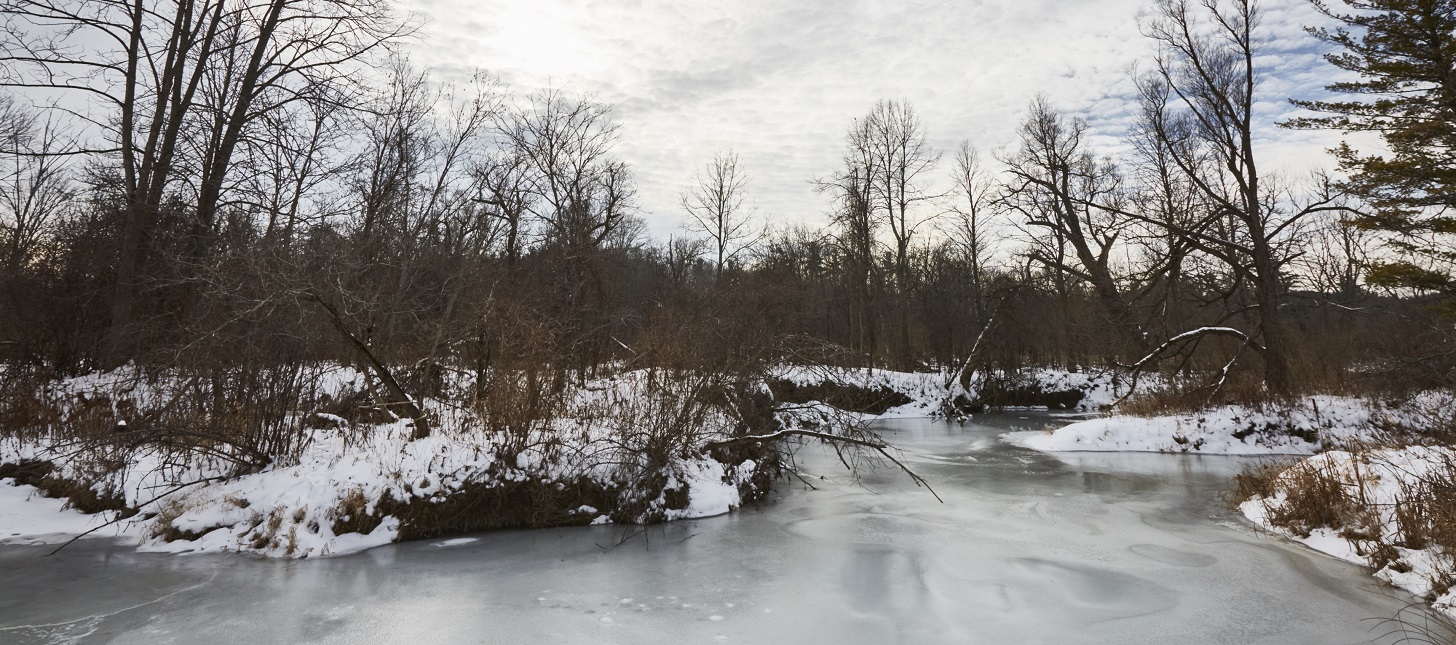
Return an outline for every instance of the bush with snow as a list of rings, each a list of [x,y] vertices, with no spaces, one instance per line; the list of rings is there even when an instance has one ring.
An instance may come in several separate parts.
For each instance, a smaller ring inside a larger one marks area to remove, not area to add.
[[[1402,447],[1368,448],[1325,452],[1266,472],[1253,483],[1252,497],[1239,505],[1243,514],[1255,524],[1330,555],[1372,568],[1376,576],[1423,598],[1456,618],[1456,494],[1456,449],[1442,446],[1411,445]]]

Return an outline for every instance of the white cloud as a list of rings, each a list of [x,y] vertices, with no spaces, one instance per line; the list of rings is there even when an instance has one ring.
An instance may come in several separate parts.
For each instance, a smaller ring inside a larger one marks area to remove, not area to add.
[[[1133,115],[1127,64],[1150,57],[1152,46],[1138,31],[1138,16],[1150,7],[1148,0],[1108,0],[1070,3],[1051,0],[945,0],[937,3],[866,0],[415,0],[411,7],[430,19],[415,58],[450,76],[478,67],[492,70],[520,89],[556,85],[614,104],[624,138],[621,153],[638,173],[642,202],[654,233],[669,233],[681,220],[676,195],[715,151],[735,148],[753,179],[754,198],[762,213],[779,221],[820,221],[828,206],[808,182],[835,169],[846,125],[882,98],[908,98],[922,114],[934,144],[948,150],[964,137],[987,151],[1009,143],[1022,109],[1035,93],[1045,92],[1057,105],[1088,118],[1103,141],[1112,141]],[[1314,94],[1332,75],[1302,27],[1318,18],[1302,0],[1270,0],[1265,16],[1269,58],[1266,70],[1267,162],[1299,173],[1326,163],[1322,151],[1334,140],[1330,134],[1289,133],[1273,127],[1271,121],[1290,110],[1285,97]]]

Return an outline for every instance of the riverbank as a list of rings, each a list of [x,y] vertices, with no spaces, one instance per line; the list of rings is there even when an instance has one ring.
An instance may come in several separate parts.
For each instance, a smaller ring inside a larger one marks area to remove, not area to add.
[[[420,437],[412,420],[383,409],[344,410],[369,384],[361,373],[343,367],[324,370],[316,381],[315,408],[287,415],[293,449],[257,458],[234,443],[202,437],[182,444],[177,433],[148,433],[147,428],[169,404],[166,379],[147,379],[125,370],[55,383],[56,418],[102,417],[83,430],[62,426],[0,436],[0,480],[8,484],[0,524],[10,528],[0,541],[56,541],[101,526],[93,535],[126,539],[143,550],[177,552],[248,552],[274,557],[311,557],[347,554],[387,543],[494,528],[561,526],[598,523],[649,523],[718,515],[755,500],[770,489],[778,467],[775,454],[753,444],[712,447],[713,442],[772,429],[772,402],[764,396],[726,391],[718,381],[649,370],[625,371],[570,388],[562,403],[514,419],[461,405],[462,396],[420,400],[433,431]],[[57,496],[90,515],[52,523],[59,502],[43,496]]]
[[[1018,433],[1006,436],[1007,440],[1031,449],[1048,452],[1105,451],[1192,453],[1226,455],[1311,455],[1328,448],[1377,438],[1382,432],[1377,428],[1388,420],[1400,417],[1403,410],[1380,402],[1350,397],[1313,396],[1285,404],[1273,403],[1257,406],[1232,405],[1218,406],[1171,415],[1144,417],[1119,414],[1081,421],[1043,431]]]
[[[776,366],[759,385],[664,370],[625,370],[565,386],[562,404],[507,417],[464,404],[473,385],[460,378],[446,383],[440,396],[420,400],[432,431],[419,437],[412,419],[366,404],[371,381],[357,369],[324,366],[309,382],[311,408],[291,412],[281,420],[292,448],[258,456],[232,443],[176,433],[147,434],[178,404],[179,384],[126,369],[50,383],[44,397],[49,424],[0,436],[0,482],[10,484],[0,523],[11,528],[0,542],[63,541],[81,532],[127,540],[143,550],[170,552],[245,552],[291,558],[347,554],[401,540],[441,537],[485,529],[603,524],[646,524],[719,515],[755,502],[773,488],[781,467],[782,442],[738,440],[788,429],[852,435],[871,419],[932,417],[969,406],[984,408],[988,399],[1025,407],[1052,400],[1074,410],[1092,410],[1114,398],[1112,375],[1038,370],[980,380],[986,395],[961,391],[947,373],[914,373],[815,366]],[[45,496],[64,498],[72,509],[55,523],[58,502]]]
[[[1452,440],[1452,395],[1430,392],[1393,400],[1314,396],[1287,403],[1258,406],[1222,406],[1158,417],[1115,415],[1043,430],[1008,433],[1002,438],[1013,444],[1048,453],[1105,452],[1148,452],[1271,457],[1240,475],[1234,497],[1242,515],[1256,527],[1339,559],[1364,566],[1377,578],[1420,597],[1452,619],[1456,619],[1456,466]]]
[[[833,451],[813,444],[798,451],[797,467],[814,489],[795,479],[774,488],[768,503],[721,516],[646,526],[608,525],[480,532],[461,537],[392,543],[348,557],[284,560],[204,554],[176,558],[90,539],[46,558],[47,547],[0,546],[0,642],[28,645],[52,642],[148,643],[167,636],[207,643],[510,642],[635,644],[829,642],[851,645],[1053,642],[1158,645],[1170,642],[1278,645],[1372,640],[1367,618],[1390,616],[1412,598],[1371,592],[1361,569],[1255,533],[1218,501],[1240,459],[1194,455],[1082,453],[1054,457],[998,442],[1000,433],[1053,421],[1046,413],[1016,412],[954,421],[896,419],[877,422],[873,430],[902,449],[904,461],[933,482],[944,504],[892,469],[865,470],[859,480],[846,474]]]

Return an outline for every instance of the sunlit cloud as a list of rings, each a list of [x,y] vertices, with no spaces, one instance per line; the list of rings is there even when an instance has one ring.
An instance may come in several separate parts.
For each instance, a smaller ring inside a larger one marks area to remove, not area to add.
[[[1092,123],[1097,144],[1112,151],[1135,115],[1129,66],[1140,61],[1145,68],[1155,50],[1139,29],[1139,18],[1152,7],[1148,0],[1105,0],[1093,3],[1011,0],[920,2],[813,0],[792,3],[766,0],[416,0],[410,7],[429,20],[414,57],[448,77],[462,77],[475,67],[490,70],[517,88],[562,87],[615,105],[624,138],[620,152],[638,173],[643,207],[653,233],[666,234],[682,222],[676,196],[714,152],[734,148],[753,179],[753,198],[765,216],[778,222],[820,222],[830,205],[811,189],[810,179],[832,172],[840,156],[845,126],[882,98],[904,98],[918,107],[935,146],[949,150],[964,138],[988,152],[1013,143],[1015,126],[1026,103],[1039,93]],[[1261,131],[1267,164],[1297,175],[1328,164],[1323,151],[1336,140],[1333,134],[1284,131],[1273,124],[1291,111],[1288,97],[1314,95],[1332,76],[1315,42],[1302,29],[1320,19],[1303,0],[1270,0],[1265,11],[1266,52]]]

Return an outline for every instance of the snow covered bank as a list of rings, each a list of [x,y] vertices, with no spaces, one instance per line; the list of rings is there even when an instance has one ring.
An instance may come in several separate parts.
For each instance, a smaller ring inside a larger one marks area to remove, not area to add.
[[[1041,368],[1012,373],[974,374],[970,391],[963,390],[952,373],[945,370],[934,372],[901,372],[876,368],[872,369],[785,365],[773,370],[770,386],[779,401],[802,404],[824,404],[881,418],[923,418],[945,415],[948,408],[963,413],[989,408],[1049,408],[1093,411],[1110,404],[1118,397],[1115,373],[1107,371],[1075,371]]]
[[[1324,452],[1280,470],[1266,485],[1266,489],[1240,505],[1240,510],[1254,524],[1332,556],[1371,568],[1377,577],[1431,602],[1438,609],[1456,618],[1456,549],[1456,501],[1450,493],[1456,485],[1456,448],[1424,446]]]
[[[12,432],[0,441],[0,463],[39,466],[69,487],[78,482],[139,512],[98,534],[124,537],[146,550],[174,552],[248,552],[277,557],[303,557],[345,554],[404,539],[511,526],[532,527],[614,522],[656,522],[723,514],[765,493],[778,466],[773,454],[755,445],[707,450],[706,444],[751,430],[743,421],[758,405],[772,419],[772,410],[746,396],[685,396],[686,387],[711,388],[717,381],[685,382],[692,376],[631,371],[588,382],[550,415],[504,420],[436,398],[422,401],[435,429],[428,437],[416,438],[409,418],[357,423],[325,412],[294,412],[299,450],[254,469],[241,466],[222,445],[208,442],[179,446],[145,439],[140,423],[121,425],[130,410],[153,410],[168,403],[155,384],[123,374],[97,375],[55,384],[49,395],[73,408],[110,410],[107,420],[86,432]],[[0,479],[0,539],[78,534],[111,517],[62,511],[62,502],[26,493]],[[339,367],[322,380],[337,400],[365,387],[362,374]]]
[[[1087,420],[1042,432],[1009,433],[1003,438],[1017,445],[1045,452],[1103,451],[1173,452],[1232,455],[1308,455],[1353,441],[1374,439],[1374,423],[1386,413],[1379,405],[1365,400],[1346,397],[1318,396],[1287,406],[1272,404],[1264,407],[1226,406],[1180,415],[1153,417],[1116,416]]]
[[[545,455],[519,456],[514,463],[503,463],[474,437],[440,434],[410,442],[411,429],[401,423],[379,428],[362,441],[348,443],[340,432],[316,435],[300,463],[221,481],[176,496],[161,505],[151,536],[141,545],[144,550],[180,552],[203,551],[251,551],[278,557],[301,557],[350,553],[392,542],[411,530],[409,519],[423,514],[413,506],[461,507],[451,499],[463,495],[488,504],[512,490],[559,493],[560,503],[537,502],[518,511],[539,515],[538,526],[685,519],[726,513],[744,502],[739,488],[749,485],[758,465],[751,460],[733,466],[705,457],[678,461],[667,468],[666,482],[658,489],[630,490],[613,469],[597,464],[540,459]],[[432,524],[413,527],[417,538],[440,531]],[[685,502],[674,503],[666,498],[675,493],[685,495]],[[633,495],[656,493],[654,499],[636,500]],[[166,540],[178,534],[192,539]]]
[[[804,405],[825,404],[836,409],[889,418],[906,418],[929,417],[939,414],[948,392],[945,374],[928,372],[912,373],[878,369],[841,368],[837,367],[785,365],[772,370],[770,386],[777,401]]]
[[[100,526],[110,518],[110,513],[86,514],[66,507],[65,500],[47,498],[35,487],[27,485],[12,485],[8,482],[0,481],[0,544],[50,544],[63,542]],[[100,536],[114,536],[117,532],[103,533],[97,531]]]
[[[788,366],[776,369],[769,383],[745,387],[711,375],[633,369],[567,386],[563,402],[523,414],[513,406],[532,393],[524,389],[498,411],[460,404],[477,392],[458,376],[445,384],[442,395],[419,401],[434,431],[416,438],[412,421],[374,404],[368,375],[344,366],[323,366],[301,378],[300,387],[311,393],[276,422],[287,442],[260,461],[251,444],[149,434],[149,427],[189,429],[183,424],[206,416],[164,418],[198,396],[187,383],[125,369],[47,384],[36,396],[55,410],[44,418],[85,421],[80,425],[50,422],[0,434],[0,464],[39,464],[73,491],[76,483],[138,513],[98,533],[132,540],[145,550],[173,552],[247,552],[276,557],[312,557],[350,553],[403,539],[432,538],[492,528],[671,521],[726,513],[766,494],[779,470],[779,448],[753,442],[714,444],[730,438],[782,428],[840,428],[874,417],[927,417],[942,414],[958,388],[948,374]],[[1112,399],[1110,376],[1040,370],[976,382],[993,382],[1036,393],[1071,392],[1084,408]],[[47,524],[61,502],[32,496],[0,507],[0,527],[27,526],[14,537],[78,533],[112,516],[65,515],[86,524]],[[772,398],[784,386],[797,397]]]
[[[396,541],[413,529],[420,538],[436,532],[418,507],[461,508],[460,497],[489,506],[516,501],[530,506],[500,513],[499,526],[511,526],[522,511],[538,526],[617,522],[646,522],[694,518],[726,513],[744,503],[745,491],[752,497],[759,466],[754,459],[727,465],[707,456],[678,460],[667,467],[659,487],[631,487],[614,469],[577,462],[537,462],[538,456],[521,456],[513,465],[496,461],[490,445],[468,436],[441,433],[410,442],[411,427],[398,423],[371,429],[369,437],[351,439],[344,431],[316,430],[299,462],[229,478],[200,462],[195,472],[179,478],[162,464],[176,459],[162,454],[142,455],[110,481],[139,514],[96,534],[135,541],[142,550],[172,552],[252,552],[275,557],[302,557],[347,554]],[[88,515],[63,508],[63,501],[41,497],[31,486],[14,486],[0,481],[0,542],[41,538],[49,541],[82,533],[111,518],[111,513]],[[520,500],[511,494],[530,490],[537,500]],[[489,528],[493,516],[482,518],[474,529]],[[33,456],[53,453],[45,449],[29,451]]]
[[[1026,409],[1062,409],[1091,412],[1100,410],[1112,404],[1125,390],[1128,384],[1120,382],[1118,372],[1107,370],[1083,370],[1073,371],[1045,368],[1036,368],[1017,373],[994,373],[982,375],[973,380],[975,390],[969,394],[974,407]]]

